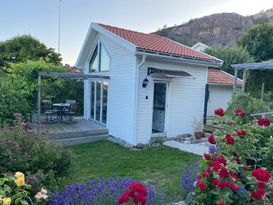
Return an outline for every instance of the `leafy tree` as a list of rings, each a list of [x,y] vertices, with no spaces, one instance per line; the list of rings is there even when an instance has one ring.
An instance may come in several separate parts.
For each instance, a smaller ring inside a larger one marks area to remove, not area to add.
[[[238,45],[241,46],[246,49],[249,53],[251,55],[255,58],[256,62],[265,61],[273,58],[273,25],[268,23],[264,23],[262,24],[258,24],[253,26],[249,31],[244,34],[238,42]]]
[[[71,71],[66,68],[48,63],[43,60],[37,61],[28,61],[24,63],[11,63],[9,68],[7,68],[8,73],[0,79],[0,124],[4,122],[10,122],[13,117],[13,114],[18,112],[23,114],[29,119],[33,110],[35,109],[37,101],[37,80],[38,72],[42,71],[53,72],[67,72]],[[43,77],[42,82],[42,99],[50,99],[56,102],[63,102],[67,99],[74,99],[80,104],[79,108],[82,115],[83,101],[83,81],[68,80],[64,80],[60,78],[54,77]]]
[[[42,43],[38,40],[30,35],[22,35],[10,39],[5,41],[0,42],[0,68],[7,67],[9,63],[16,63],[25,62],[29,60],[33,60],[33,61],[42,59],[46,62],[56,65],[60,65],[62,59],[60,55],[61,54],[56,53],[53,48],[47,48],[45,44]]]
[[[262,23],[253,26],[250,30],[245,33],[238,42],[238,45],[244,47],[255,60],[257,62],[272,60],[273,56],[273,25],[269,23]],[[261,87],[262,81],[266,82],[265,85],[265,92],[272,91],[273,81],[273,71],[262,71],[258,70],[256,71],[251,71],[248,76],[247,81],[246,87],[249,92],[256,97],[260,97]]]
[[[254,58],[249,55],[249,54],[244,48],[240,47],[222,47],[218,48],[209,48],[205,50],[205,53],[216,57],[224,61],[222,68],[227,72],[231,74],[235,73],[234,72],[233,68],[230,66],[233,64],[246,63],[253,62],[254,60]]]

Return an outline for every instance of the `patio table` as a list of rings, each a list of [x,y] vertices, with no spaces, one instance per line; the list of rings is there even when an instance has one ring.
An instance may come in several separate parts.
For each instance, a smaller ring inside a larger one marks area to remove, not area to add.
[[[69,108],[70,106],[70,104],[68,103],[53,103],[53,108],[54,106],[57,110],[58,108],[58,114],[56,122],[63,122],[64,112],[65,108]]]

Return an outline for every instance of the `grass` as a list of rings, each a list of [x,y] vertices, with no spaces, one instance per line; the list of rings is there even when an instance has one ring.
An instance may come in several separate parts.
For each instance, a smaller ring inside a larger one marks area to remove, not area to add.
[[[92,178],[101,177],[112,177],[110,176],[122,177],[127,176],[139,180],[144,183],[158,184],[166,190],[167,198],[170,201],[180,200],[184,198],[185,194],[182,189],[180,180],[183,173],[184,168],[189,165],[200,160],[199,156],[193,154],[187,153],[171,148],[164,146],[156,147],[141,151],[135,151],[127,149],[117,144],[107,141],[100,141],[98,142],[74,146],[70,148],[74,153],[76,157],[76,163],[69,176],[63,181],[63,185],[78,182],[85,182]]]

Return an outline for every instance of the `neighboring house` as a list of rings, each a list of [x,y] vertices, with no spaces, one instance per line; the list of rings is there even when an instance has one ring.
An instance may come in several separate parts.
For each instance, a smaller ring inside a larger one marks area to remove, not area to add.
[[[214,110],[220,107],[224,109],[224,110],[228,108],[228,104],[231,100],[233,93],[233,88],[234,76],[224,71],[216,69],[209,69],[208,72],[208,93],[207,112],[207,116],[214,116]],[[242,85],[242,80],[237,78],[237,82],[239,86]]]
[[[203,43],[199,42],[195,44],[191,47],[191,48],[198,51],[203,52],[204,52],[206,48],[211,48],[209,46]]]
[[[208,67],[221,67],[222,61],[206,54],[201,53],[167,38],[151,34],[147,34],[119,28],[101,24],[92,23],[90,27],[76,63],[76,66],[84,70],[84,73],[94,75],[94,79],[85,80],[84,85],[84,118],[93,120],[107,127],[110,135],[123,139],[131,144],[144,143],[148,143],[152,136],[157,136],[176,137],[178,134],[193,133],[193,123],[198,119],[203,119],[205,100],[205,89],[207,82]]]

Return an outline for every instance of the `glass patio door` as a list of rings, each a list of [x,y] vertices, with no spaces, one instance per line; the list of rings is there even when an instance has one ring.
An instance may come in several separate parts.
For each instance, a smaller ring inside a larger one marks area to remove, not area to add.
[[[91,102],[90,116],[92,120],[96,120],[95,121],[105,125],[106,124],[107,114],[107,106],[108,86],[108,82],[106,81],[91,81],[91,100],[90,98]]]

